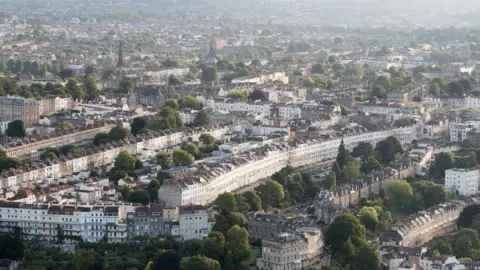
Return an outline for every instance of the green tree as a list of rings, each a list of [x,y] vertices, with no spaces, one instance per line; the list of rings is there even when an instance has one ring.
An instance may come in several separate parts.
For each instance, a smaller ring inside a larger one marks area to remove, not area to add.
[[[202,73],[202,80],[205,82],[213,82],[218,81],[218,73],[216,67],[208,67],[204,69]]]
[[[437,177],[444,177],[445,175],[445,170],[446,170],[454,168],[455,164],[455,155],[451,152],[441,152],[435,156],[435,166],[436,172]]]
[[[468,238],[471,242],[472,246],[472,248],[477,249],[478,249],[480,245],[479,234],[476,230],[469,228],[463,228],[457,233],[456,238],[460,238],[464,236]]]
[[[188,142],[182,146],[182,149],[186,151],[197,159],[202,157],[199,149],[198,146],[190,142]]]
[[[338,149],[338,151],[336,159],[338,166],[343,167],[349,162],[350,158],[349,152],[348,151],[345,146],[343,139],[342,139]]]
[[[180,166],[185,166],[190,165],[194,163],[194,157],[190,154],[184,150],[175,150],[173,154],[173,161],[175,165]]]
[[[378,269],[378,268],[380,264],[377,248],[373,245],[367,243],[363,243],[359,248],[355,256],[354,263],[355,269],[361,270],[365,270]]]
[[[353,148],[351,155],[356,158],[361,157],[368,157],[373,155],[373,147],[371,143],[367,142],[359,142],[358,145]]]
[[[150,181],[147,188],[151,202],[155,202],[157,200],[158,194],[158,190],[161,186],[162,184],[159,179],[154,179]]]
[[[142,189],[138,189],[131,192],[128,197],[128,201],[132,203],[140,203],[144,205],[145,205],[149,204],[151,200],[148,192]]]
[[[323,183],[324,188],[328,190],[329,190],[336,186],[336,174],[333,172],[332,172],[328,174],[324,182]]]
[[[336,177],[336,179],[341,180],[342,176],[342,172],[339,165],[337,161],[335,161],[332,165],[332,172],[334,172]]]
[[[389,77],[382,75],[377,77],[375,82],[374,84],[375,86],[378,85],[382,86],[384,89],[388,90],[392,87],[392,83]]]
[[[174,110],[179,110],[179,106],[177,100],[172,99],[168,99],[165,105],[166,106],[167,106],[173,109]]]
[[[136,158],[129,153],[129,152],[125,150],[121,150],[115,160],[115,168],[120,171],[129,172],[134,171],[135,167]]]
[[[363,161],[360,167],[360,171],[365,174],[370,174],[372,171],[381,169],[381,165],[380,163],[375,157],[371,156],[365,161]]]
[[[120,126],[116,126],[109,131],[108,136],[112,141],[118,141],[122,140],[126,137],[128,136],[129,132],[127,129]]]
[[[263,101],[267,101],[268,100],[263,91],[256,89],[250,93],[248,97],[248,100],[253,101],[259,100]]]
[[[243,194],[243,195],[245,199],[245,202],[249,205],[250,211],[257,211],[262,209],[262,203],[261,199],[257,194],[252,191],[248,191]]]
[[[352,179],[356,179],[360,178],[361,173],[360,172],[360,164],[356,161],[350,161],[344,166],[343,170],[345,179],[348,181],[351,181]]]
[[[214,231],[213,231],[209,233],[209,234],[202,242],[202,244],[199,252],[200,254],[211,258],[217,260],[221,260],[223,257],[224,250],[225,244],[225,237],[222,233]]]
[[[168,85],[180,85],[182,84],[182,80],[172,74],[172,75],[169,76],[168,81]]]
[[[471,239],[466,235],[459,237],[455,240],[455,255],[460,258],[465,257],[470,257],[472,253],[472,249],[473,247]]]
[[[137,135],[139,131],[147,127],[147,122],[145,118],[141,117],[136,117],[138,118],[134,118],[132,123],[131,124],[131,132],[133,135]]]
[[[385,191],[385,199],[388,206],[395,211],[401,213],[408,214],[412,212],[412,203],[414,200],[413,189],[407,181],[403,180],[392,180],[388,185]]]
[[[226,192],[221,194],[216,198],[215,203],[219,209],[222,214],[229,214],[237,211],[237,202],[234,194],[230,192]]]
[[[83,79],[82,83],[84,88],[85,88],[87,96],[89,101],[94,100],[99,96],[99,92],[94,78],[92,77],[87,77]]]
[[[152,270],[161,270],[165,269],[172,270],[180,270],[180,266],[181,258],[180,254],[173,250],[168,250],[156,256],[153,263]]]
[[[227,95],[228,98],[238,99],[242,101],[246,101],[249,95],[250,94],[246,91],[230,91]]]
[[[197,126],[205,125],[210,123],[210,117],[206,112],[202,110],[203,111],[198,112],[195,118],[194,119],[194,124]]]
[[[374,232],[379,222],[378,215],[378,214],[375,208],[371,207],[363,207],[360,212],[360,221],[367,229]]]
[[[349,213],[345,213],[335,219],[332,223],[328,225],[324,231],[325,244],[329,249],[331,253],[335,255],[337,254],[342,255],[341,252],[344,245],[349,238],[354,246],[359,246],[365,242],[365,236],[366,232],[365,228],[356,217]]]
[[[13,120],[7,124],[6,135],[10,137],[22,137],[22,138],[26,136],[26,133],[24,123],[22,120]]]
[[[190,257],[186,257],[182,258],[180,265],[181,270],[219,270],[221,269],[220,264],[218,261],[204,256],[194,256]]]
[[[96,134],[93,140],[93,144],[96,146],[100,146],[101,144],[105,144],[105,143],[110,141],[110,138],[108,134],[104,133],[99,133],[97,134]]]
[[[121,81],[118,89],[120,93],[126,93],[124,94],[132,93],[134,90],[134,84],[132,78],[128,77],[123,77]]]
[[[435,77],[437,78],[433,78],[431,82],[432,84],[436,84],[439,85],[439,86],[442,91],[446,89],[447,85],[447,83],[445,79],[446,78],[440,77]]]
[[[440,95],[441,90],[439,85],[437,83],[433,83],[430,87],[429,90],[429,94],[434,95],[432,96],[436,96]]]
[[[173,161],[171,157],[168,152],[167,152],[163,150],[159,152],[158,153],[156,156],[157,160],[161,166],[163,170],[165,170],[170,169],[173,165]]]
[[[82,249],[75,251],[75,256],[72,263],[73,265],[73,269],[76,270],[84,270],[99,269],[103,269],[104,263],[103,257],[98,253],[94,251],[90,251]]]
[[[375,148],[375,152],[376,152],[379,159],[378,160],[383,164],[388,164],[392,161],[394,160],[396,154],[401,154],[404,152],[403,147],[400,142],[397,138],[393,136],[390,136],[386,139],[379,142],[378,142]]]
[[[215,138],[211,135],[207,133],[203,133],[205,134],[200,135],[199,140],[202,144],[202,145],[207,146],[213,145],[215,142]]]
[[[64,69],[60,71],[59,76],[62,80],[69,79],[67,78],[72,78],[74,77],[74,73],[72,69],[68,68],[69,69]]]
[[[265,208],[274,207],[278,207],[279,203],[284,199],[285,195],[284,189],[283,186],[276,181],[268,180],[265,184],[260,186],[258,190],[258,194],[261,199],[262,203]]]
[[[317,73],[324,74],[325,72],[325,67],[321,64],[315,64],[312,66],[311,73]]]
[[[434,250],[438,250],[441,254],[446,255],[453,255],[452,247],[450,241],[444,237],[439,237],[434,240],[433,249]]]

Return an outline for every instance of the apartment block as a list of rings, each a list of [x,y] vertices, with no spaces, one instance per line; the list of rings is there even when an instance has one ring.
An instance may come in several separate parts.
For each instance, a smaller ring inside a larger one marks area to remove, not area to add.
[[[0,96],[0,120],[5,121],[22,120],[27,127],[33,126],[34,124],[38,123],[40,115],[40,105],[38,101],[34,99],[29,99],[18,97]]]
[[[467,170],[469,169],[459,169],[455,168],[451,169],[445,171],[445,188],[454,191],[456,191],[459,195],[468,196],[472,195],[478,192],[479,183],[480,179],[480,171],[477,169]]]

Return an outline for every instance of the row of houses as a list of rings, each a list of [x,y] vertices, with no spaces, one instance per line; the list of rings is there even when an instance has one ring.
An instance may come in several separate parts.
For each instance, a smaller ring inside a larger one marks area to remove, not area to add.
[[[106,239],[110,243],[125,242],[141,236],[156,237],[162,235],[170,235],[176,237],[180,240],[201,239],[207,236],[214,224],[214,221],[206,210],[197,206],[191,206],[168,208],[158,204],[144,205],[124,204],[117,205],[93,204],[29,204],[9,202],[0,202],[0,232],[10,232],[16,228],[20,228],[22,237],[26,239],[36,238],[42,241],[52,241],[59,240],[59,230],[65,239],[76,240],[82,239],[87,242],[96,242]]]
[[[139,156],[143,159],[151,158],[160,150],[180,144],[185,141],[192,140],[198,141],[200,134],[209,133],[216,139],[223,139],[224,135],[230,132],[230,125],[224,125],[222,126],[215,126],[208,128],[191,129],[187,131],[169,132],[154,132],[128,137],[121,141],[113,142],[78,152],[73,154],[38,163],[25,163],[23,167],[2,172],[0,178],[0,188],[7,188],[14,189],[29,183],[44,183],[53,184],[57,182],[62,178],[78,172],[87,171],[104,166],[112,165],[116,157],[121,150],[127,150],[130,154]]]
[[[228,159],[200,165],[196,164],[181,169],[181,176],[165,181],[159,190],[158,197],[168,205],[175,206],[193,204],[205,205],[213,201],[219,194],[236,190],[242,187],[256,184],[261,180],[267,178],[287,165],[295,168],[322,162],[322,161],[336,157],[342,139],[347,147],[352,148],[361,141],[375,143],[390,136],[395,136],[405,143],[409,143],[416,138],[416,126],[410,126],[363,133],[353,134],[342,138],[306,140],[294,140],[283,143],[274,143]]]

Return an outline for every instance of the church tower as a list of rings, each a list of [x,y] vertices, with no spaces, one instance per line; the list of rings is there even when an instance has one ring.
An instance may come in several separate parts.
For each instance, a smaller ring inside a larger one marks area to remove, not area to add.
[[[208,55],[205,60],[205,64],[207,67],[211,67],[215,66],[219,59],[218,57],[215,48],[216,50],[215,38],[212,38],[212,39],[210,42]]]

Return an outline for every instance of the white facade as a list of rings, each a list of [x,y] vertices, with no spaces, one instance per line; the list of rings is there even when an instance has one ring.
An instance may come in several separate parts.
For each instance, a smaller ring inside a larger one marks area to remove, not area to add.
[[[234,102],[220,102],[214,101],[216,102],[212,102],[212,104],[216,110],[236,111],[247,112],[254,114],[257,114],[270,115],[271,109],[272,108],[271,104],[267,103],[256,103]]]
[[[461,123],[451,123],[450,126],[450,141],[458,142],[462,142],[466,140],[467,138],[467,133],[472,130],[480,128],[480,121],[467,121],[469,122]]]
[[[196,117],[198,112],[196,111],[192,111],[188,112],[180,112],[179,114],[184,124],[193,124],[194,122],[195,117]]]
[[[209,218],[207,210],[180,210],[179,219],[179,226],[178,230],[172,230],[172,236],[181,236],[182,240],[198,239],[202,239],[207,236],[211,230],[213,223],[209,222]]]
[[[278,114],[281,119],[287,120],[296,119],[300,119],[301,117],[301,113],[302,109],[300,107],[294,106],[283,106],[278,108]]]
[[[451,169],[445,171],[445,188],[457,191],[459,195],[468,196],[477,193],[478,189],[479,182],[480,176],[480,170],[470,170],[470,171],[463,169]]]

